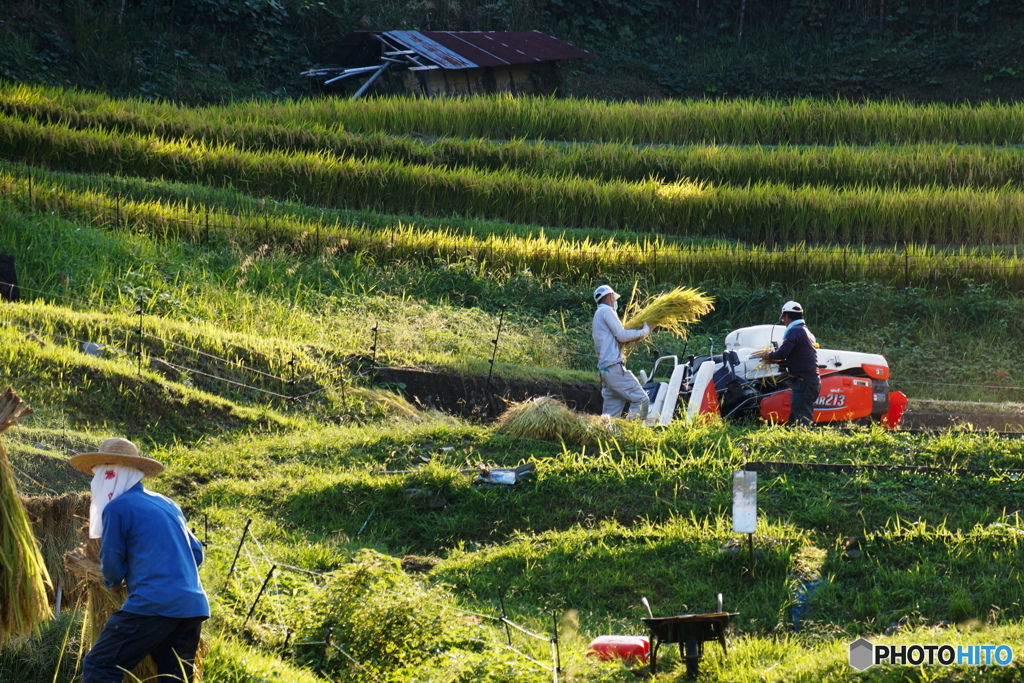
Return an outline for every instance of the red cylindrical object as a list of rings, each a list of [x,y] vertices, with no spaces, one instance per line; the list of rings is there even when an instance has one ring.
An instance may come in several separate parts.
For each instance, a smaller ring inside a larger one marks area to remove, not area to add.
[[[629,661],[638,660],[645,663],[649,657],[650,647],[649,637],[645,636],[611,635],[598,636],[590,642],[588,656],[594,656],[603,661],[622,659]]]

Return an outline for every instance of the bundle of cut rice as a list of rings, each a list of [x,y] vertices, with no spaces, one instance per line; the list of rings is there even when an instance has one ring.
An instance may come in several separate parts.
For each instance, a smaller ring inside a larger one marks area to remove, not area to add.
[[[652,329],[661,329],[681,338],[685,339],[687,335],[687,328],[713,309],[713,298],[695,289],[679,287],[669,292],[657,296],[647,302],[636,313],[628,312],[623,325],[626,329],[641,329],[646,322]]]
[[[66,553],[64,557],[65,567],[69,573],[81,579],[86,596],[86,608],[81,640],[82,652],[88,651],[99,636],[107,620],[114,611],[118,610],[127,598],[127,589],[123,586],[111,590],[105,585],[101,571],[100,552],[100,539],[89,539],[87,523],[79,531],[82,541],[80,546]],[[126,673],[122,683],[133,683],[155,680],[157,673],[156,665],[148,656],[129,673]],[[203,659],[209,651],[209,641],[204,631],[195,658],[195,678],[200,681],[203,668]]]
[[[47,594],[49,577],[28,516],[19,496],[5,447],[0,442],[0,645],[12,637],[25,635],[32,632],[51,615]],[[9,386],[0,397],[0,434],[23,417],[33,412]]]
[[[127,597],[127,590],[123,586],[115,589],[106,588],[103,580],[99,555],[100,547],[100,539],[86,538],[81,545],[65,554],[64,559],[68,572],[82,579],[86,596],[86,608],[81,641],[83,653],[88,651],[98,638],[109,616],[121,607]],[[150,657],[146,657],[131,673],[125,675],[124,681],[145,681],[155,679],[157,672],[155,664]],[[82,529],[82,536],[86,535],[87,526]]]
[[[512,404],[498,419],[497,431],[518,438],[541,440],[573,441],[579,443],[588,443],[609,429],[607,422],[574,412],[563,403],[550,396],[542,396]]]
[[[76,590],[77,578],[70,575],[65,566],[64,557],[67,552],[75,548],[79,543],[79,530],[82,525],[82,521],[88,517],[90,504],[90,495],[73,492],[58,496],[28,496],[22,498],[22,503],[28,513],[49,574],[56,590],[58,586],[62,589],[61,605],[70,606],[85,596]]]

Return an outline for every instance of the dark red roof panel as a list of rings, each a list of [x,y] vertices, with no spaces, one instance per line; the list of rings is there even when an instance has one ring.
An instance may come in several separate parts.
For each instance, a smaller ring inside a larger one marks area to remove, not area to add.
[[[490,32],[392,31],[384,35],[401,43],[444,68],[451,69],[461,69],[477,67],[488,67],[596,57],[591,53],[537,31]]]

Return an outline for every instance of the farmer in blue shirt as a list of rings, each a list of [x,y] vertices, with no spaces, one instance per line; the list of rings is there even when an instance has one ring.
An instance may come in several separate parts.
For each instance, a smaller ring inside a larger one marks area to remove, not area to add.
[[[788,424],[808,426],[813,423],[813,406],[819,394],[821,386],[817,363],[816,339],[806,327],[803,308],[798,302],[790,301],[782,306],[780,321],[786,328],[781,346],[776,351],[766,351],[752,356],[777,363],[792,376],[791,393],[791,407]]]
[[[75,455],[69,462],[80,471],[93,475],[90,517],[90,537],[101,538],[101,569],[106,586],[114,589],[125,582],[129,596],[120,609],[112,614],[83,663],[83,683],[120,683],[124,675],[149,655],[155,660],[159,681],[191,681],[203,621],[210,616],[208,600],[199,579],[198,566],[203,560],[202,545],[189,530],[180,508],[172,500],[144,488],[140,480],[162,472],[164,466],[159,461],[141,456],[132,442],[114,437],[103,442],[97,452]]]

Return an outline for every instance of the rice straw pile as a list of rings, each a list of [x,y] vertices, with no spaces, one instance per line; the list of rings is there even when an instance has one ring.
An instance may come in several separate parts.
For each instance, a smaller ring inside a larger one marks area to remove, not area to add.
[[[541,440],[573,441],[579,443],[588,443],[609,430],[606,423],[595,416],[584,415],[571,410],[565,404],[550,396],[542,396],[512,404],[498,419],[497,431],[514,437]]]
[[[4,446],[0,441],[0,646],[10,638],[30,634],[45,620],[51,616],[47,594],[50,579],[27,513],[18,494],[13,471]],[[0,397],[0,434],[23,417],[33,412],[9,386]]]
[[[89,517],[90,495],[73,492],[58,496],[31,496],[22,498],[22,502],[32,522],[32,526],[55,590],[58,586],[62,588],[62,605],[71,606],[84,596],[77,589],[78,579],[67,572],[64,559],[66,553],[79,545],[79,531],[83,520]]]
[[[652,330],[661,329],[683,339],[687,337],[687,328],[713,309],[713,298],[695,289],[680,287],[660,295],[645,303],[638,312],[628,314],[623,326],[627,329],[641,329],[646,322]]]

